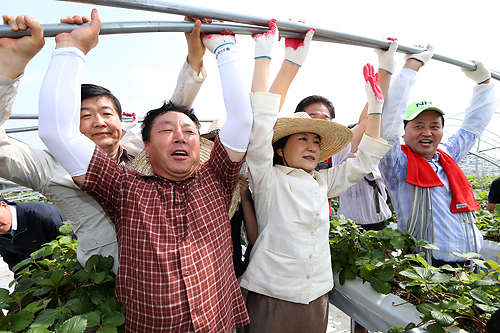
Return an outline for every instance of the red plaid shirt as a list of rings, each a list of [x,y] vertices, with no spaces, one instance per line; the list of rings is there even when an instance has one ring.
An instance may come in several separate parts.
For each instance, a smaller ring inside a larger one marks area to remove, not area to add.
[[[224,147],[217,138],[209,160],[198,169],[189,179],[176,183],[155,175],[147,176],[118,166],[97,147],[87,172],[83,189],[97,201],[115,224],[119,245],[119,266],[115,291],[117,300],[125,306],[126,332],[232,332],[235,327],[249,324],[249,317],[234,273],[229,219],[227,213],[233,189],[243,162],[232,163]]]

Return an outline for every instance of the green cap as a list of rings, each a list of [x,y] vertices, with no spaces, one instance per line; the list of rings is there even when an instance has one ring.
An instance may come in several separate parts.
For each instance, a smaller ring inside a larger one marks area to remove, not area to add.
[[[425,111],[431,110],[439,112],[442,116],[444,113],[440,108],[439,110],[438,105],[426,100],[419,100],[408,105],[407,109],[407,113],[404,120],[409,121],[413,120],[415,118],[421,113]]]

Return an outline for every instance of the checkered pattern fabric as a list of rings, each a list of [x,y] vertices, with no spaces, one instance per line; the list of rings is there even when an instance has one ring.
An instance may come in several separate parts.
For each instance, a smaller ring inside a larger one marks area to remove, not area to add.
[[[120,263],[115,291],[117,299],[125,308],[127,332],[232,332],[235,327],[246,325],[250,320],[234,273],[229,221],[227,212],[231,197],[242,163],[232,163],[224,147],[217,138],[209,160],[198,169],[189,179],[176,183],[155,175],[147,176],[117,166],[97,147],[88,169],[83,189],[95,198],[115,224],[118,238]]]

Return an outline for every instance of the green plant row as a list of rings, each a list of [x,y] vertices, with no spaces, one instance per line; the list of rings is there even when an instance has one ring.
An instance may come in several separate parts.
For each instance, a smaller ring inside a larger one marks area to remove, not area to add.
[[[111,270],[113,266],[113,257],[105,258],[101,256],[93,256],[86,262],[86,270],[80,265],[76,258],[77,240],[67,236],[60,236],[34,253],[27,259],[15,266],[14,270],[21,269],[10,286],[15,285],[15,290],[11,293],[5,289],[0,289],[0,307],[3,311],[0,315],[0,332],[18,332],[41,333],[49,332],[72,333],[92,332],[107,333],[122,332],[125,319],[122,307],[118,305],[114,297],[115,275]],[[70,224],[66,221],[60,229],[62,233],[68,234],[72,231]]]
[[[499,266],[496,262],[479,260],[477,254],[469,253],[462,254],[454,253],[457,257],[469,259],[482,269],[478,274],[472,274],[463,267],[455,268],[448,265],[438,268],[429,266],[423,257],[423,252],[406,254],[404,250],[409,248],[436,249],[425,240],[417,240],[409,234],[388,228],[380,231],[364,231],[349,220],[345,220],[342,216],[337,220],[331,220],[330,243],[333,273],[338,275],[341,284],[358,277],[369,284],[376,292],[387,295],[396,289],[400,291],[400,297],[415,305],[417,310],[421,313],[421,323],[412,323],[405,327],[393,327],[390,333],[401,332],[406,329],[428,324],[427,328],[431,333],[442,332],[451,327],[457,326],[467,330],[471,327],[476,327],[482,332],[492,313],[500,308]]]

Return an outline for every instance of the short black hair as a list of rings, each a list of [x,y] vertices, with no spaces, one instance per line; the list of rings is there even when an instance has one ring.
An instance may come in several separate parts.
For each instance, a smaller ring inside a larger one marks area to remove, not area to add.
[[[162,106],[160,108],[151,110],[144,117],[141,130],[141,134],[144,142],[149,142],[152,128],[155,121],[157,117],[162,115],[168,112],[179,112],[184,114],[190,118],[195,124],[199,134],[201,125],[198,119],[194,113],[194,109],[186,106],[174,103],[170,101],[164,101]]]
[[[300,112],[305,112],[305,109],[309,106],[313,104],[318,104],[316,103],[322,104],[329,110],[330,114],[330,119],[334,119],[335,117],[335,109],[331,101],[325,97],[318,95],[311,95],[301,100],[297,106],[295,110],[295,113]]]
[[[122,110],[121,105],[119,101],[111,92],[111,91],[101,86],[92,84],[81,84],[81,102],[89,98],[96,97],[98,98],[104,96],[110,98],[113,103],[118,114],[120,120],[122,120]]]
[[[279,149],[283,149],[291,135],[288,135],[276,141],[273,145],[274,154],[273,159],[273,165],[284,165],[283,161],[283,157],[278,154],[277,152]]]

